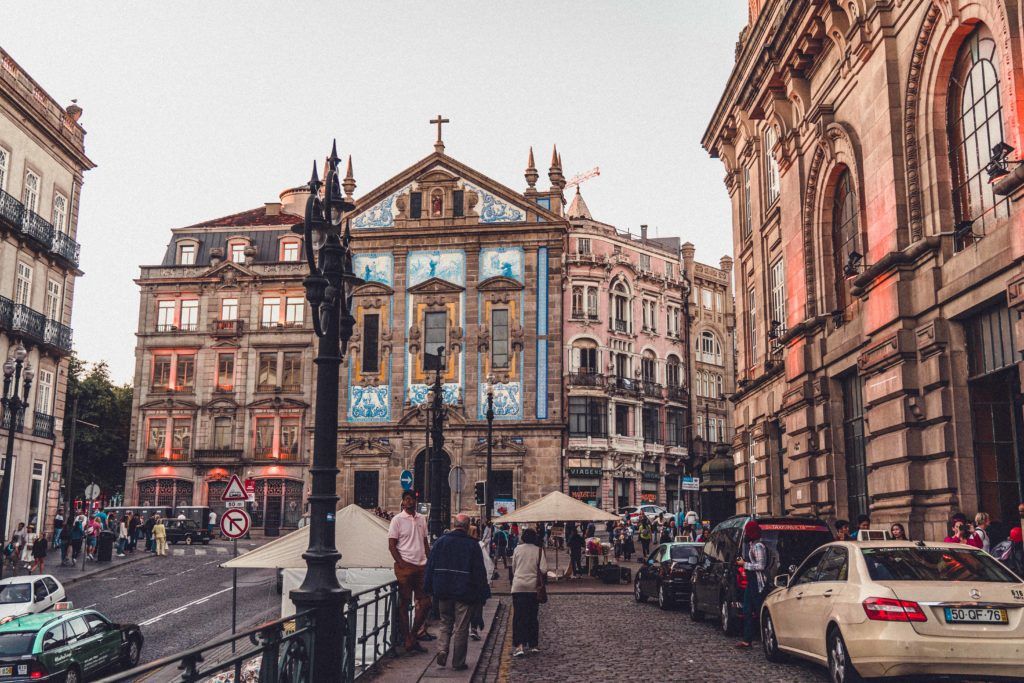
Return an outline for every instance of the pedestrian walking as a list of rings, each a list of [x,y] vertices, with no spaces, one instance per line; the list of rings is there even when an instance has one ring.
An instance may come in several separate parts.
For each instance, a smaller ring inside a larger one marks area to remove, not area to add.
[[[1019,577],[1024,578],[1024,535],[1022,535],[1022,527],[1015,527],[1010,530],[1009,539],[1011,546],[1006,562],[1007,566],[1011,568]]]
[[[100,518],[93,514],[86,528],[86,535],[85,539],[86,547],[86,559],[90,561],[96,561],[96,550],[97,540],[102,529]]]
[[[154,520],[152,531],[153,538],[155,546],[155,554],[159,556],[167,556],[166,528],[161,517],[157,515]]]
[[[64,511],[63,507],[58,507],[55,514],[53,526],[53,530],[52,547],[57,548],[61,547],[62,543],[62,536],[65,523]]]
[[[485,626],[483,618],[483,612],[484,602],[475,603],[471,616],[470,627],[470,638],[475,641],[481,640],[481,636],[480,632]],[[494,564],[488,552],[488,547],[485,541],[479,541],[478,544],[487,575],[488,579],[488,589],[494,576]]]
[[[583,575],[582,562],[582,553],[585,542],[581,535],[577,531],[575,526],[572,526],[569,531],[569,535],[566,541],[570,556],[570,566],[573,577],[577,578]]]
[[[34,540],[31,550],[31,555],[33,559],[29,572],[30,574],[35,572],[37,568],[39,574],[45,573],[45,561],[48,551],[48,543],[45,532],[40,532]]]
[[[217,513],[211,510],[208,516],[207,525],[208,531],[212,539],[217,523]]]
[[[22,537],[21,550],[21,555],[20,560],[23,567],[31,572],[31,567],[33,564],[33,556],[32,551],[33,545],[38,536],[33,525],[30,524],[26,527]]]
[[[401,500],[402,511],[391,519],[388,536],[389,550],[395,561],[394,569],[399,588],[399,607],[398,611],[400,631],[404,639],[404,646],[407,653],[422,653],[427,651],[418,642],[417,635],[425,624],[431,603],[424,586],[425,570],[429,554],[429,545],[427,539],[427,525],[424,517],[416,513],[416,497],[413,491],[404,491]],[[409,606],[415,598],[415,613],[413,625],[409,625]]]
[[[145,548],[147,552],[155,552],[155,546],[153,538],[153,529],[156,523],[157,515],[154,513],[148,517],[143,525],[143,532],[145,540]]]
[[[761,606],[767,585],[767,578],[766,574],[768,554],[765,546],[761,540],[761,528],[755,520],[749,520],[744,528],[744,542],[741,557],[736,560],[737,565],[745,569],[747,585],[744,595],[743,606],[743,639],[737,643],[737,647],[749,648],[757,632],[757,624]]]
[[[138,514],[131,512],[129,514],[128,528],[129,538],[127,547],[128,553],[133,553],[136,549],[138,540],[140,533],[141,520]]]
[[[501,525],[494,533],[494,549],[495,553],[494,562],[496,569],[499,558],[501,560],[503,568],[508,568],[509,542],[510,538],[507,525]]]
[[[85,535],[85,532],[82,520],[76,517],[71,530],[70,535],[72,555],[71,564],[76,563],[81,552]]]
[[[547,567],[544,551],[533,544],[533,530],[529,529],[524,533],[524,542],[513,552],[513,579],[511,587],[513,602],[513,645],[516,649],[512,656],[519,657],[523,656],[528,652],[539,652],[539,625],[538,612],[540,599],[546,600],[545,578]]]
[[[633,530],[632,526],[625,526],[623,532],[623,546],[622,548],[625,561],[627,562],[631,561],[632,556],[635,552],[635,547],[633,537]],[[642,557],[637,559],[643,561]]]
[[[479,545],[469,534],[470,521],[469,516],[461,513],[455,516],[453,529],[436,540],[431,550],[424,577],[425,591],[436,601],[441,621],[439,644],[436,660],[438,666],[445,667],[450,653],[452,657],[452,671],[467,670],[466,655],[471,617],[476,604],[484,604],[490,596],[487,572]]]
[[[129,537],[128,526],[128,517],[124,515],[118,525],[117,536],[117,557],[124,557]]]
[[[866,514],[860,514],[857,518],[857,529],[853,536],[854,540],[867,540],[862,536],[861,532],[870,530],[871,522],[870,517]]]
[[[906,533],[904,526],[900,523],[894,523],[891,525],[890,534],[893,540],[900,540],[905,541],[909,540]]]
[[[645,516],[642,516],[640,522],[639,531],[639,535],[642,551],[642,559],[649,556],[651,540],[652,540],[652,531],[650,523]]]

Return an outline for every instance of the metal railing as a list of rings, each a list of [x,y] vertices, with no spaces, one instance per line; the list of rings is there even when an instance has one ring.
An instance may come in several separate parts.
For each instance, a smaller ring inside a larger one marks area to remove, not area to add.
[[[2,421],[0,421],[0,425],[5,433],[9,432],[11,424],[11,414],[5,411],[3,414]],[[18,413],[18,418],[15,427],[15,431],[19,433],[24,432],[24,423],[25,411],[23,410]]]
[[[23,204],[14,197],[5,191],[0,190],[0,219],[14,227],[20,229],[24,208]]]
[[[684,402],[688,401],[688,393],[685,387],[678,385],[669,385],[667,389],[667,395],[669,400],[680,402]]]
[[[243,454],[243,449],[219,448],[213,448],[211,449],[196,449],[194,453],[195,459],[200,460],[240,460]]]
[[[571,372],[568,377],[570,386],[580,386],[601,387],[605,386],[605,379],[604,375],[598,374],[596,372],[587,370],[580,370],[575,372]]]
[[[70,351],[72,347],[72,329],[56,320],[46,319],[44,327],[43,339],[43,343],[58,349],[65,351]]]
[[[643,380],[643,392],[645,396],[653,398],[662,398],[662,385],[653,381]]]
[[[240,319],[234,319],[230,320],[216,320],[210,323],[211,333],[215,336],[236,336],[241,335],[244,330],[244,320]]]
[[[77,268],[79,264],[80,252],[80,245],[73,239],[65,233],[60,231],[55,231],[53,240],[52,252],[73,266]]]
[[[13,313],[11,323],[11,328],[13,332],[23,334],[37,340],[42,340],[44,336],[46,319],[44,315],[23,304],[15,304],[13,308]]]
[[[27,208],[17,198],[0,189],[0,222],[5,223],[23,235],[49,250],[56,256],[77,268],[80,254],[80,245],[68,235],[56,230],[51,223]]]
[[[609,379],[611,380],[610,384],[613,389],[619,392],[637,394],[640,392],[640,381],[625,377],[616,376]]]
[[[624,333],[628,333],[629,329],[628,321],[619,319],[613,319],[612,324],[612,330],[616,332]]]
[[[182,683],[193,683],[210,679],[219,674],[223,676],[233,675],[233,681],[251,680],[269,683],[306,683],[310,681],[310,665],[316,653],[314,647],[317,624],[316,612],[308,611],[267,623],[102,679],[98,683],[111,683],[140,679],[160,671],[160,679]],[[395,656],[399,640],[398,599],[397,581],[350,595],[343,608],[345,627],[344,643],[332,643],[331,656],[341,655],[338,680],[350,683],[373,669],[376,663],[385,657]]]
[[[25,235],[49,250],[52,246],[53,242],[54,228],[52,224],[44,219],[32,210],[25,210],[22,220],[22,230]]]
[[[33,418],[33,435],[38,437],[51,438],[54,436],[54,430],[55,420],[54,416],[38,412],[35,412]]]
[[[17,304],[5,297],[0,296],[0,329],[6,330],[24,337],[32,341],[44,344],[63,352],[69,352],[72,347],[72,329],[55,320],[49,320],[42,314],[23,304]]]

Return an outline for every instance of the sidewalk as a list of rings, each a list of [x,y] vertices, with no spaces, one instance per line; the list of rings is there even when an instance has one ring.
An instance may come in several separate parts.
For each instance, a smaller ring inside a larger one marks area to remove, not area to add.
[[[635,558],[628,562],[624,560],[611,563],[630,570],[630,581],[616,584],[607,584],[599,579],[588,576],[568,578],[569,557],[566,551],[549,547],[544,550],[548,568],[548,582],[547,586],[549,594],[608,594],[631,593],[633,589],[632,581],[638,569],[642,566]],[[493,595],[511,595],[511,558],[508,569],[503,568],[499,560],[497,564],[498,579],[492,581],[491,587]]]

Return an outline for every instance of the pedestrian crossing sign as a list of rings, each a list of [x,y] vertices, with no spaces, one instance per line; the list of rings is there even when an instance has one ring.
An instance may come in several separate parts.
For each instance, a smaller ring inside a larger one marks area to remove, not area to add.
[[[244,487],[241,481],[237,475],[232,475],[231,479],[222,496],[222,501],[245,501],[248,497]]]

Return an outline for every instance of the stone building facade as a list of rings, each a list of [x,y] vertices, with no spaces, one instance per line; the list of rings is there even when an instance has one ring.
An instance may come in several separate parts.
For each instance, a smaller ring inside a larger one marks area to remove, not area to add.
[[[282,214],[278,202],[263,207],[187,227],[174,229],[161,265],[143,266],[137,282],[141,291],[131,433],[126,475],[126,505],[207,505],[221,513],[221,497],[232,473],[255,481],[255,501],[251,507],[254,528],[295,527],[304,511],[311,447],[313,365],[314,343],[302,279],[307,272],[300,238],[289,230],[296,218]]]
[[[751,2],[750,24],[740,33],[735,66],[702,143],[723,162],[733,209],[739,350],[734,449],[738,508],[763,513],[804,513],[847,518],[870,512],[876,525],[901,520],[914,538],[942,538],[951,512],[989,511],[1005,531],[1023,494],[1020,371],[1024,233],[1016,203],[1023,193],[1020,166],[989,165],[998,142],[1024,147],[1019,113],[1024,61],[1020,2],[997,0],[798,2]]]
[[[22,521],[45,527],[56,511],[61,490],[64,444],[61,431],[65,411],[68,361],[72,346],[71,318],[75,279],[83,274],[79,269],[78,210],[84,172],[95,167],[84,151],[85,131],[78,122],[83,110],[73,103],[64,109],[4,51],[0,48],[0,361],[8,359],[19,345],[25,346],[35,376],[27,407],[16,428],[8,527]],[[11,418],[4,416],[0,430],[0,448],[6,448]],[[72,491],[69,495],[81,497],[82,491]]]

